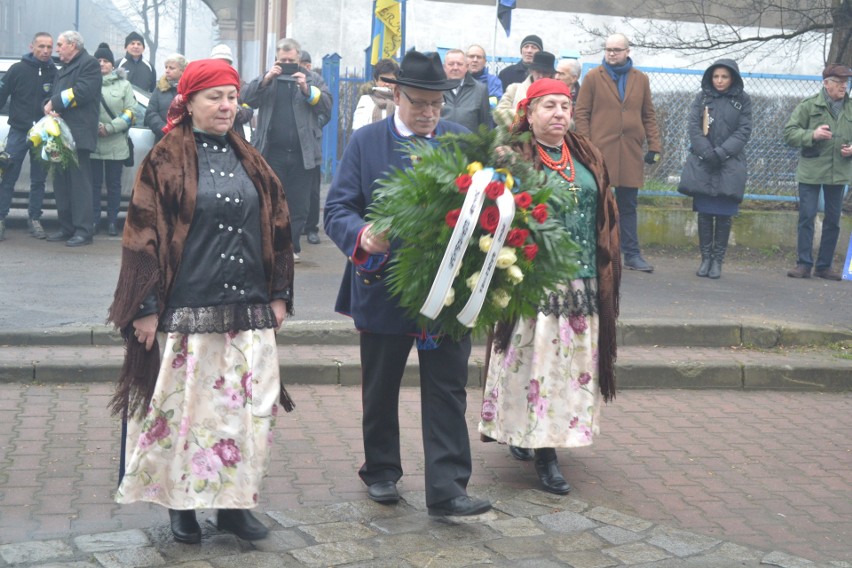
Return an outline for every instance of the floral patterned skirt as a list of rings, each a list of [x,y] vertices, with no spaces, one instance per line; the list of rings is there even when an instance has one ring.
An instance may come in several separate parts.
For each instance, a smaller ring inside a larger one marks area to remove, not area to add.
[[[257,503],[261,481],[267,472],[280,387],[277,348],[273,329],[260,329],[220,334],[198,334],[168,333],[153,398],[144,418],[128,420],[125,473],[116,495],[117,503],[148,501],[173,509],[222,508],[253,508]]]
[[[596,279],[577,279],[550,295],[548,303],[540,308],[536,318],[518,320],[508,346],[503,353],[491,352],[479,427],[480,433],[499,442],[525,448],[567,448],[591,445],[595,434],[599,433],[599,423],[601,397],[598,378],[598,338],[599,318],[597,314]]]

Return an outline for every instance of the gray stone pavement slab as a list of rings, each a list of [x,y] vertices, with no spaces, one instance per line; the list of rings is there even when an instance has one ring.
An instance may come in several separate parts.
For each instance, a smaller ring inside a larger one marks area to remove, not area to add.
[[[402,388],[400,409],[404,475],[400,485],[404,501],[390,508],[370,502],[356,472],[362,459],[359,388],[333,385],[298,385],[291,388],[298,410],[279,418],[271,467],[257,512],[273,532],[269,539],[253,544],[220,532],[207,522],[215,513],[200,511],[204,537],[201,547],[174,543],[163,508],[147,504],[115,505],[111,498],[117,481],[118,423],[105,410],[112,386],[99,383],[42,385],[0,384],[0,568],[75,563],[97,566],[165,565],[170,566],[324,566],[342,562],[357,566],[473,565],[516,566],[734,566],[757,566],[769,559],[778,566],[852,566],[852,487],[849,433],[852,429],[852,393],[649,390],[622,391],[603,411],[602,432],[591,447],[558,451],[572,491],[566,498],[541,492],[532,465],[512,459],[504,446],[480,443],[475,432],[478,390],[470,389],[468,414],[474,461],[470,493],[492,499],[495,510],[461,524],[432,520],[425,513],[418,389]],[[121,547],[92,553],[93,547]]]

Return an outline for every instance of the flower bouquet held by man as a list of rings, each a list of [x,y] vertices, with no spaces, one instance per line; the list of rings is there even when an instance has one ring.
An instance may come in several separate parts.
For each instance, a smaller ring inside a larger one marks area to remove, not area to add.
[[[408,151],[414,166],[408,170],[396,170],[381,182],[368,216],[375,232],[386,232],[389,239],[400,243],[389,257],[375,258],[374,263],[388,262],[388,287],[405,310],[420,322],[425,338],[446,334],[456,339],[471,332],[489,332],[497,322],[534,315],[536,307],[567,274],[575,274],[578,264],[577,250],[560,219],[576,207],[570,192],[559,190],[563,179],[551,172],[538,171],[525,161],[503,159],[511,156],[510,145],[530,139],[529,133],[511,137],[504,128],[469,134],[448,134],[442,137],[442,144],[434,145],[424,141],[411,144]]]
[[[77,164],[76,146],[70,130],[62,118],[46,115],[33,125],[28,133],[28,139],[32,147],[33,155],[44,162],[46,167],[51,168],[57,167],[64,169],[73,164]]]

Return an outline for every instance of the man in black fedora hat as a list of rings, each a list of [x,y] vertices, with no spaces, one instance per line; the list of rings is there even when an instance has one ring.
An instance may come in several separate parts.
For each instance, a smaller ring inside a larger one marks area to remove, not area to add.
[[[383,275],[395,246],[381,234],[373,233],[365,218],[373,192],[382,178],[393,168],[406,169],[412,166],[404,151],[406,141],[415,138],[436,143],[438,135],[468,131],[460,125],[440,119],[444,91],[457,87],[460,81],[448,79],[438,55],[411,51],[403,58],[397,78],[386,80],[394,85],[395,112],[386,119],[358,128],[347,146],[328,194],[324,216],[324,230],[348,258],[335,310],[352,317],[360,335],[365,461],[359,472],[372,500],[388,505],[401,499],[396,485],[403,473],[400,454],[398,409],[400,385],[413,340],[418,337],[426,501],[430,516],[461,516],[478,514],[491,509],[488,501],[468,497],[466,489],[472,470],[469,436],[465,419],[467,370],[471,347],[470,337],[455,342],[446,336],[436,342],[408,316],[389,292]]]

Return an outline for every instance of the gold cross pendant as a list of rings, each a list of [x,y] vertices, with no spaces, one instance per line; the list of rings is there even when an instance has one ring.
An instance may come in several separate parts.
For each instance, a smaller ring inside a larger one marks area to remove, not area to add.
[[[567,188],[568,191],[572,194],[574,202],[574,205],[577,206],[578,204],[577,192],[581,189],[580,187],[573,185],[575,184],[570,184]]]

